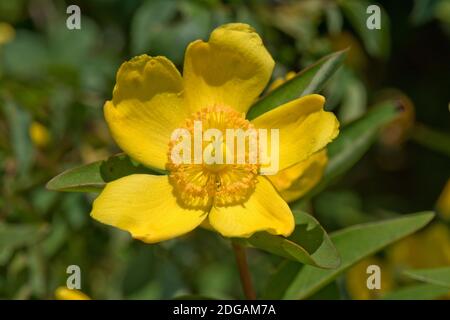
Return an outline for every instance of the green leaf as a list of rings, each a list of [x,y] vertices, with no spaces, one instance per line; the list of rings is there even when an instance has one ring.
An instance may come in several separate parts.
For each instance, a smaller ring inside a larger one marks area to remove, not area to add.
[[[321,191],[338,177],[342,175],[352,167],[364,155],[375,140],[378,130],[384,125],[393,119],[399,112],[394,102],[386,102],[375,107],[361,118],[344,127],[337,138],[328,146],[328,154],[329,160],[321,181],[300,200],[292,204],[293,208],[297,206],[306,199],[311,197]]]
[[[345,57],[346,51],[339,51],[323,58],[314,64],[298,73],[295,77],[281,85],[259,100],[252,106],[247,114],[247,119],[251,120],[266,112],[267,112],[285,103],[297,98],[310,94],[319,92],[325,83],[341,65]]]
[[[304,212],[294,212],[296,227],[293,233],[287,238],[270,234],[265,232],[261,232],[254,235],[248,239],[243,240],[245,244],[249,245],[288,259],[306,264],[322,268],[335,268],[339,265],[340,261],[339,255],[325,231],[314,217]]]
[[[111,157],[106,160],[98,161],[93,163],[70,169],[60,174],[49,181],[46,186],[48,190],[59,191],[82,192],[99,192],[105,187],[106,183],[131,174],[136,174],[140,173],[158,175],[164,173],[156,169],[151,169],[139,164],[134,163],[126,154],[120,154]]]
[[[443,268],[423,269],[407,270],[402,273],[414,279],[425,282],[430,284],[442,286],[447,287],[445,288],[450,289],[450,267],[441,267]]]
[[[341,263],[338,268],[329,270],[320,269],[310,266],[304,266],[291,280],[287,289],[281,297],[288,299],[301,299],[310,296],[334,280],[343,272],[354,264],[402,238],[413,233],[428,224],[434,216],[434,212],[422,212],[395,219],[384,221],[353,226],[339,231],[331,235],[331,239],[335,246],[341,257]],[[282,273],[291,266],[287,265],[277,272]]]
[[[438,298],[449,293],[449,289],[441,286],[429,284],[420,284],[418,285],[413,285],[400,289],[396,291],[385,294],[382,298],[382,300],[429,300]]]
[[[28,112],[22,108],[13,101],[8,98],[7,97],[2,105],[10,128],[11,135],[10,137],[12,146],[17,163],[20,178],[26,178],[34,160],[34,152],[30,137],[29,136],[29,129],[31,122],[31,118]]]
[[[422,146],[434,151],[439,152],[449,157],[450,157],[450,136],[448,133],[442,132],[426,126],[422,125],[416,125],[412,131],[412,136],[411,137],[414,141]]]
[[[15,250],[21,247],[32,245],[39,241],[47,231],[47,227],[44,225],[32,225],[12,224],[0,223],[0,256],[3,256],[0,260],[0,265],[7,261],[11,253]]]
[[[367,13],[366,10],[372,4],[368,1],[360,0],[342,0],[338,2],[343,11],[343,12],[363,42],[368,53],[373,56],[381,58],[385,58],[389,55],[390,45],[389,19],[387,13],[380,6],[380,17],[381,21],[380,25],[381,29],[369,29],[367,26],[367,19],[373,15],[372,13]]]

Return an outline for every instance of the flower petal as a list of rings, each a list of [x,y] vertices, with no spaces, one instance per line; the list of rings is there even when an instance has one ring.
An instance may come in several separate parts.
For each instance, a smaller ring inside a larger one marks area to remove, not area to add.
[[[119,146],[129,155],[136,160],[148,166],[164,169],[166,164],[169,139],[173,130],[179,127],[187,116],[187,111],[183,106],[181,94],[183,89],[181,76],[173,64],[167,59],[163,57],[150,57],[145,54],[132,59],[121,66],[117,74],[116,83],[113,93],[113,99],[105,103],[104,109],[105,117],[113,137]]]
[[[191,43],[186,51],[183,75],[186,96],[188,103],[193,111],[212,106],[219,105],[231,107],[240,112],[246,112],[250,106],[263,90],[269,81],[274,65],[274,61],[264,46],[260,37],[248,24],[232,23],[221,26],[211,33],[208,43],[198,40]]]
[[[101,222],[130,232],[133,237],[148,243],[158,242],[176,237],[191,231],[201,223],[207,215],[205,211],[188,209],[181,206],[173,193],[173,188],[170,184],[167,176],[156,176],[144,174],[134,174],[119,179],[109,183],[94,202],[91,216]]]
[[[91,300],[89,296],[78,290],[74,289],[70,289],[66,287],[58,287],[55,291],[55,298],[58,300]]]
[[[312,154],[322,149],[338,135],[339,129],[339,123],[334,114],[323,110],[325,99],[322,95],[312,94],[289,102],[263,114],[252,121],[256,128],[273,129],[279,129],[279,169],[280,171],[307,159]],[[270,135],[268,135],[268,146],[271,146]]]
[[[285,201],[290,202],[298,199],[316,185],[321,179],[328,160],[326,149],[325,149],[314,154],[307,159],[279,172],[275,175],[267,176],[273,184]]]
[[[288,236],[293,232],[295,225],[294,218],[290,209],[287,204],[276,191],[272,185],[265,177],[259,176],[255,191],[245,203],[226,207],[213,207],[209,215],[209,222],[212,227],[221,234],[226,237],[250,237],[254,232],[266,231],[272,234],[278,234]]]

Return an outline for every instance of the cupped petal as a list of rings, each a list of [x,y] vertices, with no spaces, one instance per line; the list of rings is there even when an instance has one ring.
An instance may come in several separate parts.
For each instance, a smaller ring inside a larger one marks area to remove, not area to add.
[[[285,201],[290,202],[298,199],[305,194],[319,182],[323,175],[328,159],[326,149],[325,149],[314,154],[305,160],[294,165],[279,172],[275,175],[267,176],[273,184]]]
[[[339,131],[339,122],[333,113],[324,111],[323,108],[325,99],[322,95],[312,94],[289,102],[263,114],[252,121],[256,128],[265,129],[279,129],[278,167],[280,171],[305,160],[314,153],[322,149],[338,135]],[[273,160],[277,156],[270,153],[271,147],[271,136],[270,132],[267,136],[267,152]]]
[[[274,62],[271,56],[264,46],[260,37],[250,25],[239,23],[232,23],[221,26],[211,33],[208,43],[198,40],[191,43],[186,50],[183,74],[186,100],[193,111],[217,105],[230,107],[244,114],[255,100],[261,93],[269,81],[274,66]]]
[[[105,117],[113,137],[122,150],[134,159],[147,166],[164,169],[167,162],[168,143],[173,130],[181,126],[188,115],[187,110],[184,106],[181,94],[183,89],[183,85],[181,75],[172,63],[164,57],[152,57],[145,55],[140,55],[123,64],[118,71],[112,100],[105,103],[104,110]]]
[[[255,189],[253,193],[246,202],[237,205],[220,207],[214,206],[208,216],[210,225],[218,232],[226,237],[250,237],[253,233],[261,231],[266,231],[273,234],[288,236],[294,231],[295,224],[293,215],[288,205],[281,197],[270,182],[265,177],[259,176]]]
[[[144,174],[133,174],[108,183],[104,189],[94,202],[91,216],[101,222],[129,232],[133,237],[148,243],[154,243],[173,238],[185,234],[200,225],[207,215],[206,211],[185,208],[179,202],[173,192],[173,187],[169,184],[169,176],[156,176]]]

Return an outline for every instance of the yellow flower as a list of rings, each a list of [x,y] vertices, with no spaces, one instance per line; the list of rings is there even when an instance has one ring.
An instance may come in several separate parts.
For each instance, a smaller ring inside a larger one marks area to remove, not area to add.
[[[450,179],[448,179],[444,188],[440,195],[436,205],[437,210],[444,219],[449,220],[450,220]]]
[[[15,31],[13,27],[9,24],[8,23],[0,22],[0,46],[5,44],[9,42],[13,39],[15,35]]]
[[[346,287],[349,294],[352,299],[362,300],[377,299],[391,290],[394,284],[393,274],[389,267],[377,257],[372,256],[365,259],[356,264],[347,271],[346,278]],[[368,289],[367,280],[370,275],[366,272],[369,265],[376,265],[380,267],[380,289]]]
[[[202,121],[204,131],[211,128],[226,129],[246,129],[250,128],[279,129],[279,169],[283,170],[304,161],[327,145],[338,133],[339,124],[333,113],[323,111],[324,99],[321,95],[309,95],[284,104],[250,121],[245,119],[245,113],[267,85],[275,63],[256,32],[246,24],[234,23],[221,26],[213,31],[208,42],[198,40],[191,43],[186,50],[182,77],[173,64],[164,57],[138,56],[122,65],[117,74],[112,100],[105,103],[104,113],[112,135],[119,146],[131,157],[144,165],[168,171],[168,175],[133,174],[108,183],[93,205],[91,216],[101,222],[130,232],[133,237],[148,243],[153,243],[173,238],[189,232],[204,222],[225,237],[248,237],[260,231],[287,236],[294,230],[294,219],[289,207],[266,177],[260,175],[259,166],[254,164],[220,164],[216,163],[180,164],[172,162],[170,155],[175,142],[170,138],[175,129],[182,127],[192,133],[194,121]]]
[[[55,298],[58,300],[91,300],[89,296],[78,290],[74,289],[69,289],[66,287],[58,287],[55,292]]]
[[[50,141],[50,134],[48,130],[45,126],[38,122],[32,122],[29,128],[29,134],[32,141],[36,146],[40,147],[44,147],[48,145]]]
[[[447,226],[440,223],[435,223],[421,232],[410,236],[398,242],[389,248],[387,252],[387,260],[397,268],[432,268],[446,266],[450,266],[450,232]]]
[[[281,171],[274,175],[268,177],[285,201],[290,202],[297,200],[315,186],[321,179],[325,170],[328,160],[326,149],[324,149],[314,154],[304,161],[300,162],[295,165]],[[287,81],[295,77],[296,73],[292,71],[289,71],[284,78],[278,78],[272,82],[269,88],[269,92],[277,88]]]
[[[297,200],[316,185],[321,179],[328,161],[327,153],[325,149],[314,154],[304,161],[300,162],[295,165],[281,171],[275,175],[268,177],[285,201],[290,202]]]

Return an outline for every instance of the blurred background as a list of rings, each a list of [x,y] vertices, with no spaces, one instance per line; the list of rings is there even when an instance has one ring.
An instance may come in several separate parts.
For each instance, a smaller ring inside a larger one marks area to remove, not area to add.
[[[95,194],[59,193],[45,190],[46,182],[65,169],[103,159],[120,151],[112,140],[102,114],[103,102],[111,97],[116,71],[122,62],[138,54],[165,55],[181,69],[186,45],[197,38],[205,39],[216,26],[229,22],[247,22],[257,30],[277,63],[273,78],[283,77],[290,71],[297,72],[329,53],[350,47],[345,64],[328,83],[323,93],[327,99],[326,108],[336,113],[342,124],[349,123],[382,99],[397,99],[405,112],[382,130],[376,143],[358,164],[339,181],[313,199],[308,207],[328,232],[355,224],[422,210],[436,209],[440,215],[428,227],[355,266],[337,280],[341,299],[373,299],[408,283],[398,274],[401,269],[450,266],[450,160],[450,40],[450,0],[377,1],[382,8],[383,32],[372,33],[365,26],[369,1],[344,0],[278,1],[209,0],[187,1],[90,0],[83,1],[17,0],[0,1],[0,299],[54,299],[55,288],[66,285],[66,267],[73,264],[81,266],[82,291],[95,299],[156,299],[191,294],[220,298],[242,298],[239,276],[229,242],[211,233],[200,230],[182,238],[155,245],[148,245],[132,240],[128,234],[96,222],[89,218],[90,206]],[[258,291],[265,286],[264,280],[276,267],[281,259],[252,249],[248,258]],[[368,291],[365,285],[366,266],[374,263],[382,266],[382,291]],[[67,30],[66,7],[76,3],[81,9],[81,30]]]

